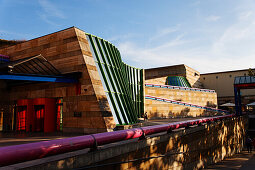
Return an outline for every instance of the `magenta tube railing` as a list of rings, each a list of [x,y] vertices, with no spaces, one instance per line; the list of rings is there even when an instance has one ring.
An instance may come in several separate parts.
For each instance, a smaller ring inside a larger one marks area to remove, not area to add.
[[[135,138],[139,138],[145,136],[162,132],[168,132],[175,129],[192,126],[193,125],[210,122],[221,120],[226,118],[230,118],[234,116],[234,114],[229,115],[218,116],[185,121],[177,122],[170,123],[166,124],[152,126],[148,126],[144,127],[118,131],[101,133],[89,135],[67,138],[40,142],[9,146],[4,147],[0,147],[0,166],[5,166],[26,161],[37,159],[49,156],[87,148],[93,148],[93,147],[107,144],[115,142],[122,141]]]

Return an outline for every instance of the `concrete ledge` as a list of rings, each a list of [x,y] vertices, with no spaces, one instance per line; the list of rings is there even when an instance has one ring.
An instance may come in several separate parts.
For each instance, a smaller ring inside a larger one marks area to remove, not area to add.
[[[169,134],[165,132],[148,136],[143,140],[134,139],[113,143],[99,147],[98,150],[91,152],[87,149],[67,153],[40,159],[17,164],[0,168],[1,169],[63,169],[69,169],[82,167],[101,164],[106,164],[114,162],[126,161],[141,158],[147,158],[147,157],[163,155],[169,153],[177,153],[170,156],[146,160],[120,164],[109,166],[94,168],[98,169],[161,169],[174,167],[178,167],[186,169],[198,169],[215,162],[222,160],[224,157],[232,155],[242,149],[243,145],[243,140],[245,127],[247,120],[243,118],[235,118],[219,122],[197,126],[186,129],[180,129]],[[177,154],[182,152],[186,154]]]

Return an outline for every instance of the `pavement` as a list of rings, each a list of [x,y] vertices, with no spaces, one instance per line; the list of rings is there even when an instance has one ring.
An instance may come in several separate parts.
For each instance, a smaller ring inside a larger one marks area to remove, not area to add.
[[[254,151],[251,153],[249,153],[245,150],[240,153],[234,155],[234,156],[227,158],[222,161],[212,165],[211,165],[204,169],[207,170],[219,170],[217,169],[226,170],[255,170],[255,151]]]

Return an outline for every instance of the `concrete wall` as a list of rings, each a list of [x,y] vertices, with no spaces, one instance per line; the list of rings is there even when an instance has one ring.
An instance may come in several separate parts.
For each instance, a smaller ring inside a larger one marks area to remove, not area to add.
[[[145,94],[157,97],[160,97],[168,99],[176,100],[193,104],[204,106],[216,107],[217,105],[217,94],[215,93],[192,91],[174,89],[170,89],[153,87],[145,87]],[[203,109],[188,107],[180,105],[162,102],[148,99],[145,99],[145,112],[147,112],[148,118],[163,117],[189,116],[195,117],[198,116],[205,116],[213,113],[209,112],[205,112],[205,110]]]
[[[58,32],[34,39],[6,48],[0,49],[0,54],[10,56],[11,61],[13,61],[41,54],[63,74],[66,73],[81,72],[82,74],[78,84],[64,83],[45,83],[29,84],[13,87],[9,89],[10,101],[15,101],[19,99],[48,98],[63,98],[63,131],[70,132],[95,133],[110,130],[116,126],[111,112],[109,106],[94,60],[84,31],[82,31],[74,27],[72,27]],[[82,117],[74,117],[74,112],[81,112]],[[81,88],[81,94],[77,93],[77,89]]]
[[[186,78],[189,82],[191,86],[192,87],[197,88],[201,88],[201,83],[199,77],[200,79],[200,73],[197,71],[183,64],[179,65],[177,65],[165,67],[163,67],[148,69],[145,70],[145,83],[156,84],[165,85],[168,76],[182,76]]]
[[[109,169],[199,169],[205,167],[210,164],[223,160],[225,158],[241,151],[244,144],[245,130],[247,126],[247,117],[239,117],[210,124],[170,133],[171,134],[160,134],[152,136],[143,140],[138,141],[135,139],[108,145],[90,153],[87,149],[41,159],[18,164],[2,168],[7,168],[11,169],[20,168],[28,170],[31,169],[68,169],[98,165],[105,165],[94,168],[90,167],[89,169],[105,170]],[[155,158],[146,159],[153,156]]]
[[[248,69],[246,70],[242,70],[225,72],[211,73],[207,74],[203,74],[199,75],[202,77],[200,79],[204,87],[205,88],[212,89],[216,90],[216,91],[218,95],[219,104],[222,104],[228,102],[234,102],[234,78],[237,76],[242,76],[247,75],[248,77]],[[253,89],[246,90],[244,89],[241,91],[244,101],[245,99],[244,103],[251,103],[251,101],[255,101],[255,90]]]

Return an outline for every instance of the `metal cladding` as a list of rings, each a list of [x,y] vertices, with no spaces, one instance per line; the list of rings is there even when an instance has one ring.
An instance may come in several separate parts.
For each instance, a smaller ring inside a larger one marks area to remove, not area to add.
[[[237,76],[239,77],[235,77],[234,84],[235,103],[236,113],[238,115],[242,115],[242,102],[241,91],[239,90],[244,89],[250,89],[255,88],[255,76]]]
[[[144,111],[143,80],[143,70],[129,66],[122,61],[120,53],[116,47],[107,41],[93,35],[87,34],[87,38],[89,42],[91,50],[97,66],[101,80],[103,84],[109,104],[115,120],[117,124],[121,125],[130,124],[136,123],[141,115]]]
[[[103,145],[115,142],[122,141],[135,138],[139,138],[143,136],[154,134],[162,132],[168,132],[175,129],[188,127],[192,125],[210,122],[222,120],[227,118],[231,118],[235,116],[234,114],[228,114],[230,115],[219,116],[200,119],[185,121],[171,123],[167,124],[151,126],[144,127],[131,129],[112,132],[108,132],[89,135],[75,137],[55,140],[47,141],[25,144],[3,147],[0,148],[0,166],[5,166],[21,162],[37,159],[49,156],[73,151],[88,148],[93,148],[100,145]]]

